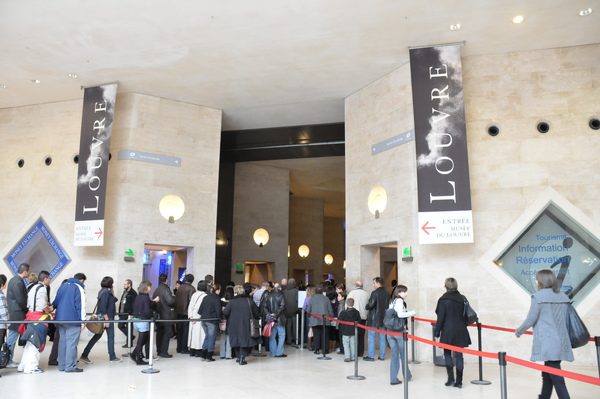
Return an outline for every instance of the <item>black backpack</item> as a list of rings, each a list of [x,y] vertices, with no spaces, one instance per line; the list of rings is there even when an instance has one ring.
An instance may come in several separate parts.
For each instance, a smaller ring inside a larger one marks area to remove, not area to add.
[[[3,343],[0,350],[0,369],[5,368],[9,362],[10,358],[11,352],[7,343]]]

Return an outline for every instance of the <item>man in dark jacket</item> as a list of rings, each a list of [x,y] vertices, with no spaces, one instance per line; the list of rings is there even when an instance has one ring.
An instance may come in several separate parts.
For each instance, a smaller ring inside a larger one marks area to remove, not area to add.
[[[28,310],[27,305],[27,299],[28,293],[23,279],[28,278],[30,271],[30,266],[26,263],[22,263],[18,268],[16,275],[9,280],[7,288],[7,301],[9,317],[9,320],[14,321],[21,321],[25,319],[25,316]],[[8,329],[7,344],[10,349],[11,355],[7,368],[15,368],[19,365],[12,361],[16,342],[19,336],[18,329],[20,324],[16,323],[14,324],[9,324]]]
[[[389,306],[389,295],[383,287],[384,282],[380,276],[373,279],[373,285],[375,289],[371,294],[369,301],[366,308],[369,311],[367,319],[367,326],[381,330],[385,330],[383,322],[385,311]],[[375,354],[376,334],[378,335],[379,341],[379,360],[384,360],[386,348],[386,336],[382,333],[376,333],[370,330],[368,332],[368,346],[367,355],[362,359],[368,361],[374,361]]]
[[[172,320],[176,319],[175,301],[175,297],[172,292],[170,287],[166,284],[168,280],[168,275],[164,273],[159,275],[159,284],[153,294],[153,299],[160,297],[159,301],[157,304],[157,311],[161,320]],[[168,353],[169,341],[173,334],[174,321],[169,321],[165,322],[156,322],[157,330],[156,334],[157,344],[157,350],[158,356],[166,358],[172,358],[172,356]]]
[[[202,319],[201,323],[205,336],[199,356],[209,362],[215,361],[212,357],[215,349],[215,344],[218,333],[218,329],[219,321],[223,318],[220,298],[218,294],[211,290],[209,294],[203,299],[199,309],[199,317]]]
[[[133,308],[135,300],[137,295],[136,291],[132,288],[132,280],[128,279],[124,281],[123,288],[124,288],[119,304],[119,320],[127,320],[130,315],[133,315]],[[133,324],[123,323],[118,323],[119,330],[123,332],[127,338],[127,343],[122,348],[127,348],[131,344],[133,347],[133,342],[135,338],[133,334]]]
[[[288,357],[283,353],[284,349],[284,343],[286,335],[285,327],[286,325],[286,317],[285,313],[286,305],[286,299],[279,284],[275,284],[275,287],[272,292],[267,295],[263,304],[262,314],[263,314],[267,322],[273,321],[274,323],[270,338],[269,347],[271,351],[271,357]]]
[[[290,278],[284,291],[283,292],[285,296],[285,305],[286,327],[286,344],[290,345],[295,340],[296,336],[295,336],[297,321],[296,316],[298,312],[298,287],[296,287],[294,278]]]
[[[196,291],[192,284],[194,280],[194,276],[190,274],[185,275],[184,283],[179,288],[175,296],[176,303],[177,317],[178,320],[188,320],[188,308],[192,296]],[[188,346],[189,322],[177,322],[177,353],[189,354]]]

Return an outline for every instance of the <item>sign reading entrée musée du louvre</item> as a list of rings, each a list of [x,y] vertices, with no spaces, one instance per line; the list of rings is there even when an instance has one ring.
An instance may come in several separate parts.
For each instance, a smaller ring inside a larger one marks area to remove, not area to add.
[[[474,243],[469,175],[460,47],[456,45],[450,46],[419,48],[410,50],[410,60],[414,115],[417,164],[419,243],[424,244]]]
[[[104,232],[105,199],[111,134],[117,88],[117,84],[110,84],[101,86],[86,88],[84,95],[78,171],[74,240],[74,246],[103,246]]]

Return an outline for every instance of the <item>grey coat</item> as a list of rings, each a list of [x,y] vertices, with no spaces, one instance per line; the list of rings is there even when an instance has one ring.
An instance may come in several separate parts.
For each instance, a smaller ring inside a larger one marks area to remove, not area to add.
[[[531,306],[527,318],[523,323],[516,331],[516,335],[520,337],[528,328],[533,327],[533,346],[530,361],[573,361],[574,357],[567,331],[567,305],[570,301],[568,297],[563,293],[555,293],[551,288],[546,289],[542,289],[532,295]]]
[[[313,315],[324,315],[329,317],[333,317],[333,309],[331,303],[327,297],[321,294],[315,294],[310,300],[307,309],[307,313]],[[309,325],[310,327],[319,326],[323,325],[323,317],[312,317],[311,315]],[[330,326],[332,322],[328,319],[325,319],[325,326]]]

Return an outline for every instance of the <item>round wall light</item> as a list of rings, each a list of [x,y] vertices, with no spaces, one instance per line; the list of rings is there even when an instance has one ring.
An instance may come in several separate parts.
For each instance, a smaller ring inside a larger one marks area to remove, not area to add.
[[[301,245],[298,250],[300,257],[305,258],[309,255],[310,251],[309,247],[306,245]]]
[[[333,262],[333,256],[331,254],[327,254],[326,256],[325,254],[324,260],[327,265],[331,265]]]
[[[375,186],[371,191],[368,198],[368,206],[369,210],[375,217],[377,219],[379,218],[381,213],[385,210],[387,203],[387,194],[385,189],[381,186]]]
[[[182,199],[176,195],[171,194],[163,197],[160,201],[159,206],[159,210],[162,216],[170,222],[168,223],[174,223],[174,221],[179,219],[183,216],[185,209],[184,203]]]
[[[253,238],[256,244],[260,247],[262,247],[268,243],[269,239],[269,235],[266,229],[262,228],[258,228],[255,232],[254,231]]]

